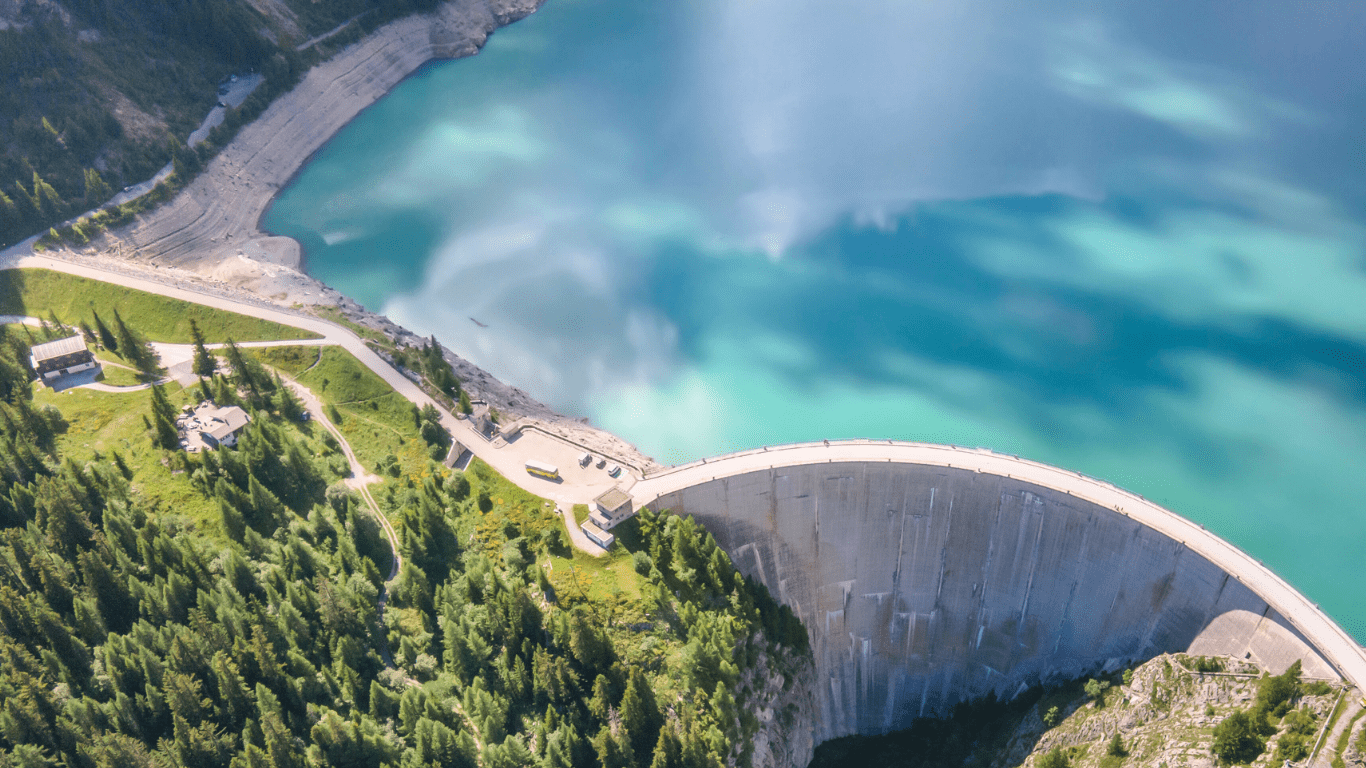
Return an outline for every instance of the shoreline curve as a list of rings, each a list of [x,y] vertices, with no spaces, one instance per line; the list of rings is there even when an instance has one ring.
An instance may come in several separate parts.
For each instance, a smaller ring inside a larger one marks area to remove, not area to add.
[[[176,197],[107,237],[125,259],[181,268],[243,288],[279,283],[282,270],[293,274],[285,275],[285,302],[304,290],[319,292],[324,284],[304,274],[301,247],[295,239],[262,232],[259,222],[275,197],[339,131],[400,83],[433,61],[460,58],[478,53],[491,33],[538,10],[544,0],[449,0],[433,11],[393,20],[310,69],[293,89],[275,99],[258,118],[245,126]]]

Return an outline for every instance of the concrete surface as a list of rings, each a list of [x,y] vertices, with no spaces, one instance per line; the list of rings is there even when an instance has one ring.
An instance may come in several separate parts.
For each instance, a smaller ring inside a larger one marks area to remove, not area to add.
[[[743,572],[758,579],[798,614],[810,631],[817,668],[817,742],[852,733],[873,734],[904,728],[918,715],[947,714],[956,703],[987,695],[1012,697],[1031,685],[1122,668],[1167,651],[1235,655],[1278,672],[1300,657],[1308,677],[1346,677],[1359,687],[1366,681],[1366,652],[1313,604],[1246,554],[1183,518],[1111,485],[1068,471],[983,450],[885,441],[849,441],[785,446],[712,459],[652,474],[630,489],[636,503],[693,515],[711,531]]]

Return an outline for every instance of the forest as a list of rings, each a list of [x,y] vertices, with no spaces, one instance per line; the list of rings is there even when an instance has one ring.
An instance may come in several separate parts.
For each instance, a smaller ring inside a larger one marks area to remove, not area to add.
[[[249,0],[60,0],[18,0],[0,8],[0,136],[0,249],[106,203],[117,189],[149,179],[163,166],[174,161],[176,176],[153,199],[115,209],[102,224],[116,225],[185,183],[245,124],[296,83],[306,69],[373,27],[408,13],[434,8],[437,0],[279,0],[276,13],[264,14]],[[229,75],[262,72],[266,81],[211,134],[210,140],[190,150],[185,141],[217,101],[216,89]],[[299,52],[297,45],[353,19],[345,33]],[[65,239],[79,242],[89,235],[64,230]]]
[[[399,533],[402,568],[393,583],[386,582],[394,554],[370,511],[302,437],[287,388],[271,386],[270,372],[232,351],[247,380],[215,377],[187,390],[152,388],[144,401],[142,446],[169,467],[179,490],[217,506],[215,520],[176,516],[137,483],[125,450],[90,450],[64,438],[67,422],[56,406],[35,406],[23,332],[0,339],[0,766],[419,766],[673,768],[747,764],[759,665],[790,683],[810,664],[805,630],[789,611],[739,574],[712,538],[689,518],[646,512],[623,526],[619,553],[600,561],[568,551],[562,523],[552,507],[478,463],[461,473],[430,461],[421,473],[386,480],[378,496]],[[205,396],[241,402],[255,417],[234,449],[195,455],[153,448],[166,411]],[[406,439],[422,441],[419,417]]]

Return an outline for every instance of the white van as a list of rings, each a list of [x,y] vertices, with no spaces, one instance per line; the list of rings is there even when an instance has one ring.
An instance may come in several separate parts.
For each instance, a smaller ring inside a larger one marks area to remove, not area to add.
[[[580,467],[585,467],[589,466],[592,462],[593,458],[590,453],[584,452],[579,458],[578,462]]]

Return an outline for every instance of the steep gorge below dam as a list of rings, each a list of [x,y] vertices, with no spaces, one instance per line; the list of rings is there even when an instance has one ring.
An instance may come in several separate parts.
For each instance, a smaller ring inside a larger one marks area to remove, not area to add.
[[[1166,652],[1237,656],[1277,672],[1301,658],[1306,677],[1360,679],[1366,660],[1361,647],[1285,582],[1213,534],[1131,494],[1078,474],[988,452],[882,441],[793,446],[711,459],[651,476],[631,489],[637,504],[693,516],[708,528],[742,571],[758,580],[799,615],[812,637],[815,743],[850,734],[874,735],[907,728],[916,717],[948,715],[956,704],[993,694],[1006,700],[1029,688],[1132,665]]]

